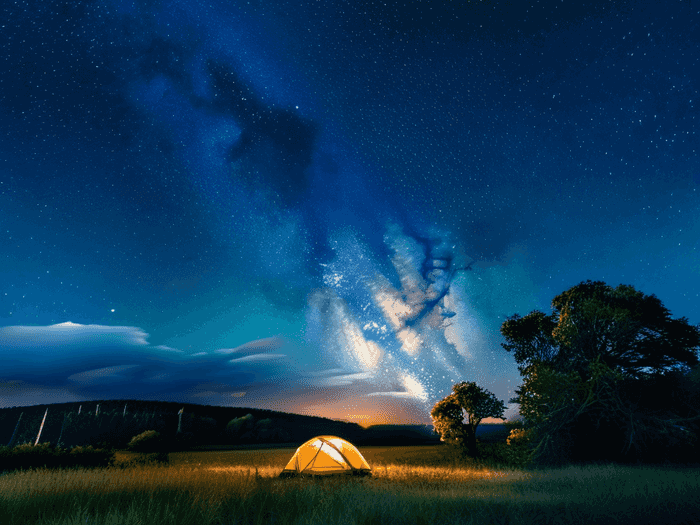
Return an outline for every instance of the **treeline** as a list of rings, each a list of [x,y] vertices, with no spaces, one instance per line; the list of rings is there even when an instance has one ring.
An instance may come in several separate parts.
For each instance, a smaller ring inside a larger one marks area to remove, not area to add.
[[[0,409],[0,445],[11,446],[29,443],[49,443],[66,448],[82,446],[125,448],[133,437],[151,429],[163,436],[163,446],[172,449],[186,449],[196,446],[219,445],[245,445],[263,443],[300,443],[315,436],[324,434],[337,435],[358,444],[417,444],[433,442],[437,440],[428,427],[415,426],[409,427],[382,425],[365,429],[354,423],[336,421],[319,417],[299,415],[260,409],[225,407],[167,402],[124,400],[112,400],[69,403]]]
[[[74,467],[89,468],[107,467],[114,464],[115,455],[113,450],[105,449],[96,449],[92,447],[74,447],[70,449],[64,449],[56,447],[48,443],[42,443],[35,446],[31,444],[25,444],[12,447],[0,446],[0,473],[17,470],[24,470],[36,468],[70,468]]]
[[[19,407],[0,410],[0,444],[11,446],[28,443],[50,443],[62,447],[70,447],[91,445],[96,447],[109,446],[116,448],[124,448],[133,436],[150,429],[166,432],[171,428],[173,434],[177,431],[178,415],[174,406],[166,407],[151,402],[141,403],[132,401],[108,402],[95,402],[73,403]]]

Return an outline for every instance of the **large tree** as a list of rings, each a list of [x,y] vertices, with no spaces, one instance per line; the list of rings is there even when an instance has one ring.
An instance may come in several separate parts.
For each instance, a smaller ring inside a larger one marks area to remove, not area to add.
[[[502,418],[505,408],[505,404],[499,400],[489,391],[481,388],[473,382],[460,382],[452,386],[453,393],[436,403],[431,412],[431,416],[435,430],[440,434],[442,441],[463,447],[469,456],[478,457],[476,438],[476,429],[482,420],[487,417]]]
[[[538,362],[552,365],[556,368],[568,368],[584,372],[588,363],[597,358],[613,369],[636,378],[659,374],[674,369],[687,370],[698,363],[698,349],[700,345],[700,332],[697,326],[690,325],[686,318],[673,319],[669,311],[656,296],[643,294],[627,284],[613,288],[602,282],[585,281],[555,297],[552,302],[553,312],[550,316],[536,310],[525,317],[513,316],[503,323],[501,332],[508,342],[503,346],[513,353],[520,366]]]
[[[512,316],[502,324],[501,332],[506,340],[503,348],[514,353],[524,383],[516,392],[521,414],[532,431],[539,454],[565,457],[567,445],[578,446],[579,457],[586,448],[590,457],[608,447],[608,456],[633,449],[639,450],[653,443],[659,444],[659,436],[682,439],[683,422],[696,418],[690,409],[671,399],[668,385],[683,383],[693,367],[697,367],[700,344],[700,328],[689,324],[686,318],[673,319],[670,313],[654,295],[646,295],[625,284],[613,288],[602,282],[585,281],[557,296],[552,301],[552,315],[535,311],[524,317]],[[665,403],[658,402],[664,395],[670,400]]]

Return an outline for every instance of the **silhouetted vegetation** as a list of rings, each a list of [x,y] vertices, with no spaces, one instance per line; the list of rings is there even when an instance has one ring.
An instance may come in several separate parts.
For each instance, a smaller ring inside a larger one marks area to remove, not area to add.
[[[286,443],[297,445],[317,435],[336,435],[358,444],[425,444],[438,442],[438,437],[426,425],[378,425],[365,429],[354,423],[252,408],[224,407],[166,402],[122,400],[43,405],[0,409],[0,443],[12,445],[35,442],[44,415],[48,407],[47,417],[40,438],[40,443],[50,442],[62,447],[87,446],[126,449],[133,437],[148,431],[158,432],[161,438],[160,450],[171,451],[207,447],[228,447]]]
[[[698,462],[697,446],[700,427],[700,372],[698,368],[698,352],[700,348],[700,327],[689,325],[685,318],[674,319],[658,298],[646,295],[625,284],[613,289],[605,283],[586,281],[553,298],[551,315],[535,311],[524,317],[515,315],[502,324],[501,331],[506,340],[505,349],[513,353],[524,381],[512,401],[519,403],[524,428],[513,430],[512,443],[529,443],[535,460],[542,463],[617,461],[652,462]]]
[[[0,472],[18,470],[24,470],[38,468],[47,468],[51,469],[80,467],[89,468],[106,467],[114,463],[114,450],[106,449],[96,449],[90,446],[84,447],[74,447],[70,449],[60,448],[48,443],[42,443],[35,446],[31,444],[24,444],[13,447],[0,446]]]
[[[478,457],[480,453],[477,447],[476,430],[483,418],[502,418],[505,408],[505,404],[488,391],[471,382],[462,382],[452,386],[453,393],[438,402],[431,411],[431,416],[435,430],[441,437],[442,441],[458,447],[459,451],[473,457]]]
[[[133,437],[126,448],[131,451],[148,453],[149,452],[157,452],[164,449],[164,441],[161,435],[157,431],[149,430]]]

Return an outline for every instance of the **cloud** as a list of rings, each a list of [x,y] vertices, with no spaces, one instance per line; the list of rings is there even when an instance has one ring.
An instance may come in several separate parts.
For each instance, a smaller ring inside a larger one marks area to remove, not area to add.
[[[35,379],[39,377],[57,377],[69,375],[73,372],[119,365],[125,362],[141,362],[157,356],[166,360],[166,354],[173,355],[172,351],[151,347],[147,340],[148,334],[136,327],[119,326],[83,325],[68,322],[49,326],[12,326],[0,328],[0,358],[3,363],[1,376],[22,379]]]
[[[236,363],[244,363],[253,362],[274,360],[286,357],[286,354],[254,354],[243,357],[229,360],[228,362],[233,364]]]
[[[93,345],[99,338],[100,346],[104,347],[125,345],[132,346],[141,346],[148,345],[147,339],[148,335],[139,328],[119,326],[115,327],[95,325],[82,325],[68,322],[47,326],[12,326],[0,328],[0,342],[2,346],[9,345],[16,348],[20,347],[29,349],[37,347],[51,348],[68,345]]]
[[[4,366],[0,370],[0,406],[40,403],[38,391],[52,394],[45,399],[71,400],[90,399],[112,399],[130,397],[145,399],[206,401],[225,405],[243,397],[262,398],[269,394],[285,395],[279,391],[293,386],[301,374],[288,361],[286,353],[278,353],[287,344],[280,338],[269,338],[251,341],[236,348],[190,354],[169,346],[148,344],[148,333],[137,327],[82,325],[69,322],[50,326],[13,326],[0,328],[0,358]]]
[[[272,337],[268,338],[260,339],[253,341],[251,341],[237,347],[230,349],[220,349],[216,350],[217,353],[247,355],[275,350],[283,346],[284,340],[278,337]]]
[[[346,413],[371,414],[376,405],[383,411],[382,420],[390,420],[390,411],[396,411],[400,421],[420,413],[420,387],[405,388],[406,382],[376,375],[372,370],[356,371],[343,368],[315,368],[306,361],[303,369],[294,366],[294,349],[280,337],[262,338],[236,347],[189,354],[168,346],[148,344],[149,335],[139,327],[115,327],[64,323],[58,326],[32,327],[6,327],[0,330],[1,355],[4,363],[17,363],[18,353],[31,355],[32,359],[24,359],[21,366],[5,366],[0,373],[0,406],[16,406],[46,402],[128,398],[153,399],[223,405],[238,405],[336,417]],[[370,396],[379,389],[388,392],[381,396]],[[370,343],[356,340],[353,344],[366,345],[369,352]]]
[[[71,382],[85,386],[108,383],[118,381],[123,382],[129,379],[128,374],[124,373],[139,366],[140,365],[119,365],[121,366],[106,367],[73,374],[66,379]]]
[[[349,386],[354,385],[358,382],[363,381],[368,382],[373,378],[373,374],[368,372],[355,373],[335,374],[320,378],[314,381],[315,385],[328,387],[337,386]]]
[[[404,374],[401,380],[404,390],[400,391],[374,392],[366,395],[371,396],[384,396],[398,398],[406,398],[415,400],[419,400],[424,402],[428,400],[428,395],[424,387],[416,378],[409,374]]]
[[[116,327],[64,323],[60,325],[32,327],[6,327],[0,330],[0,356],[5,364],[0,374],[0,406],[20,406],[52,401],[56,402],[101,399],[138,398],[222,405],[238,405],[337,418],[349,413],[364,415],[373,414],[377,406],[381,412],[380,421],[413,421],[421,413],[425,392],[419,380],[403,374],[400,378],[378,373],[376,363],[378,343],[366,340],[357,322],[343,342],[356,348],[352,352],[351,367],[323,367],[321,358],[316,363],[311,355],[295,355],[298,350],[280,337],[258,339],[236,347],[186,353],[168,346],[148,344],[149,334],[137,327]],[[318,352],[312,348],[304,348],[305,352]]]

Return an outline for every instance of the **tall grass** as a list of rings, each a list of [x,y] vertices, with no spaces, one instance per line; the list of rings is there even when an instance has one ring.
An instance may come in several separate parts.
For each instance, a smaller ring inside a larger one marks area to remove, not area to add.
[[[0,525],[35,523],[56,525],[119,524],[217,525],[250,524],[373,524],[378,523],[409,524],[458,523],[462,524],[621,523],[700,523],[700,477],[696,470],[683,468],[598,466],[529,471],[484,468],[473,465],[439,465],[439,453],[431,453],[430,447],[386,449],[369,447],[361,450],[373,467],[373,478],[299,479],[282,480],[277,477],[294,450],[239,451],[228,453],[193,453],[171,454],[171,465],[93,470],[36,471],[16,472],[0,476]]]

